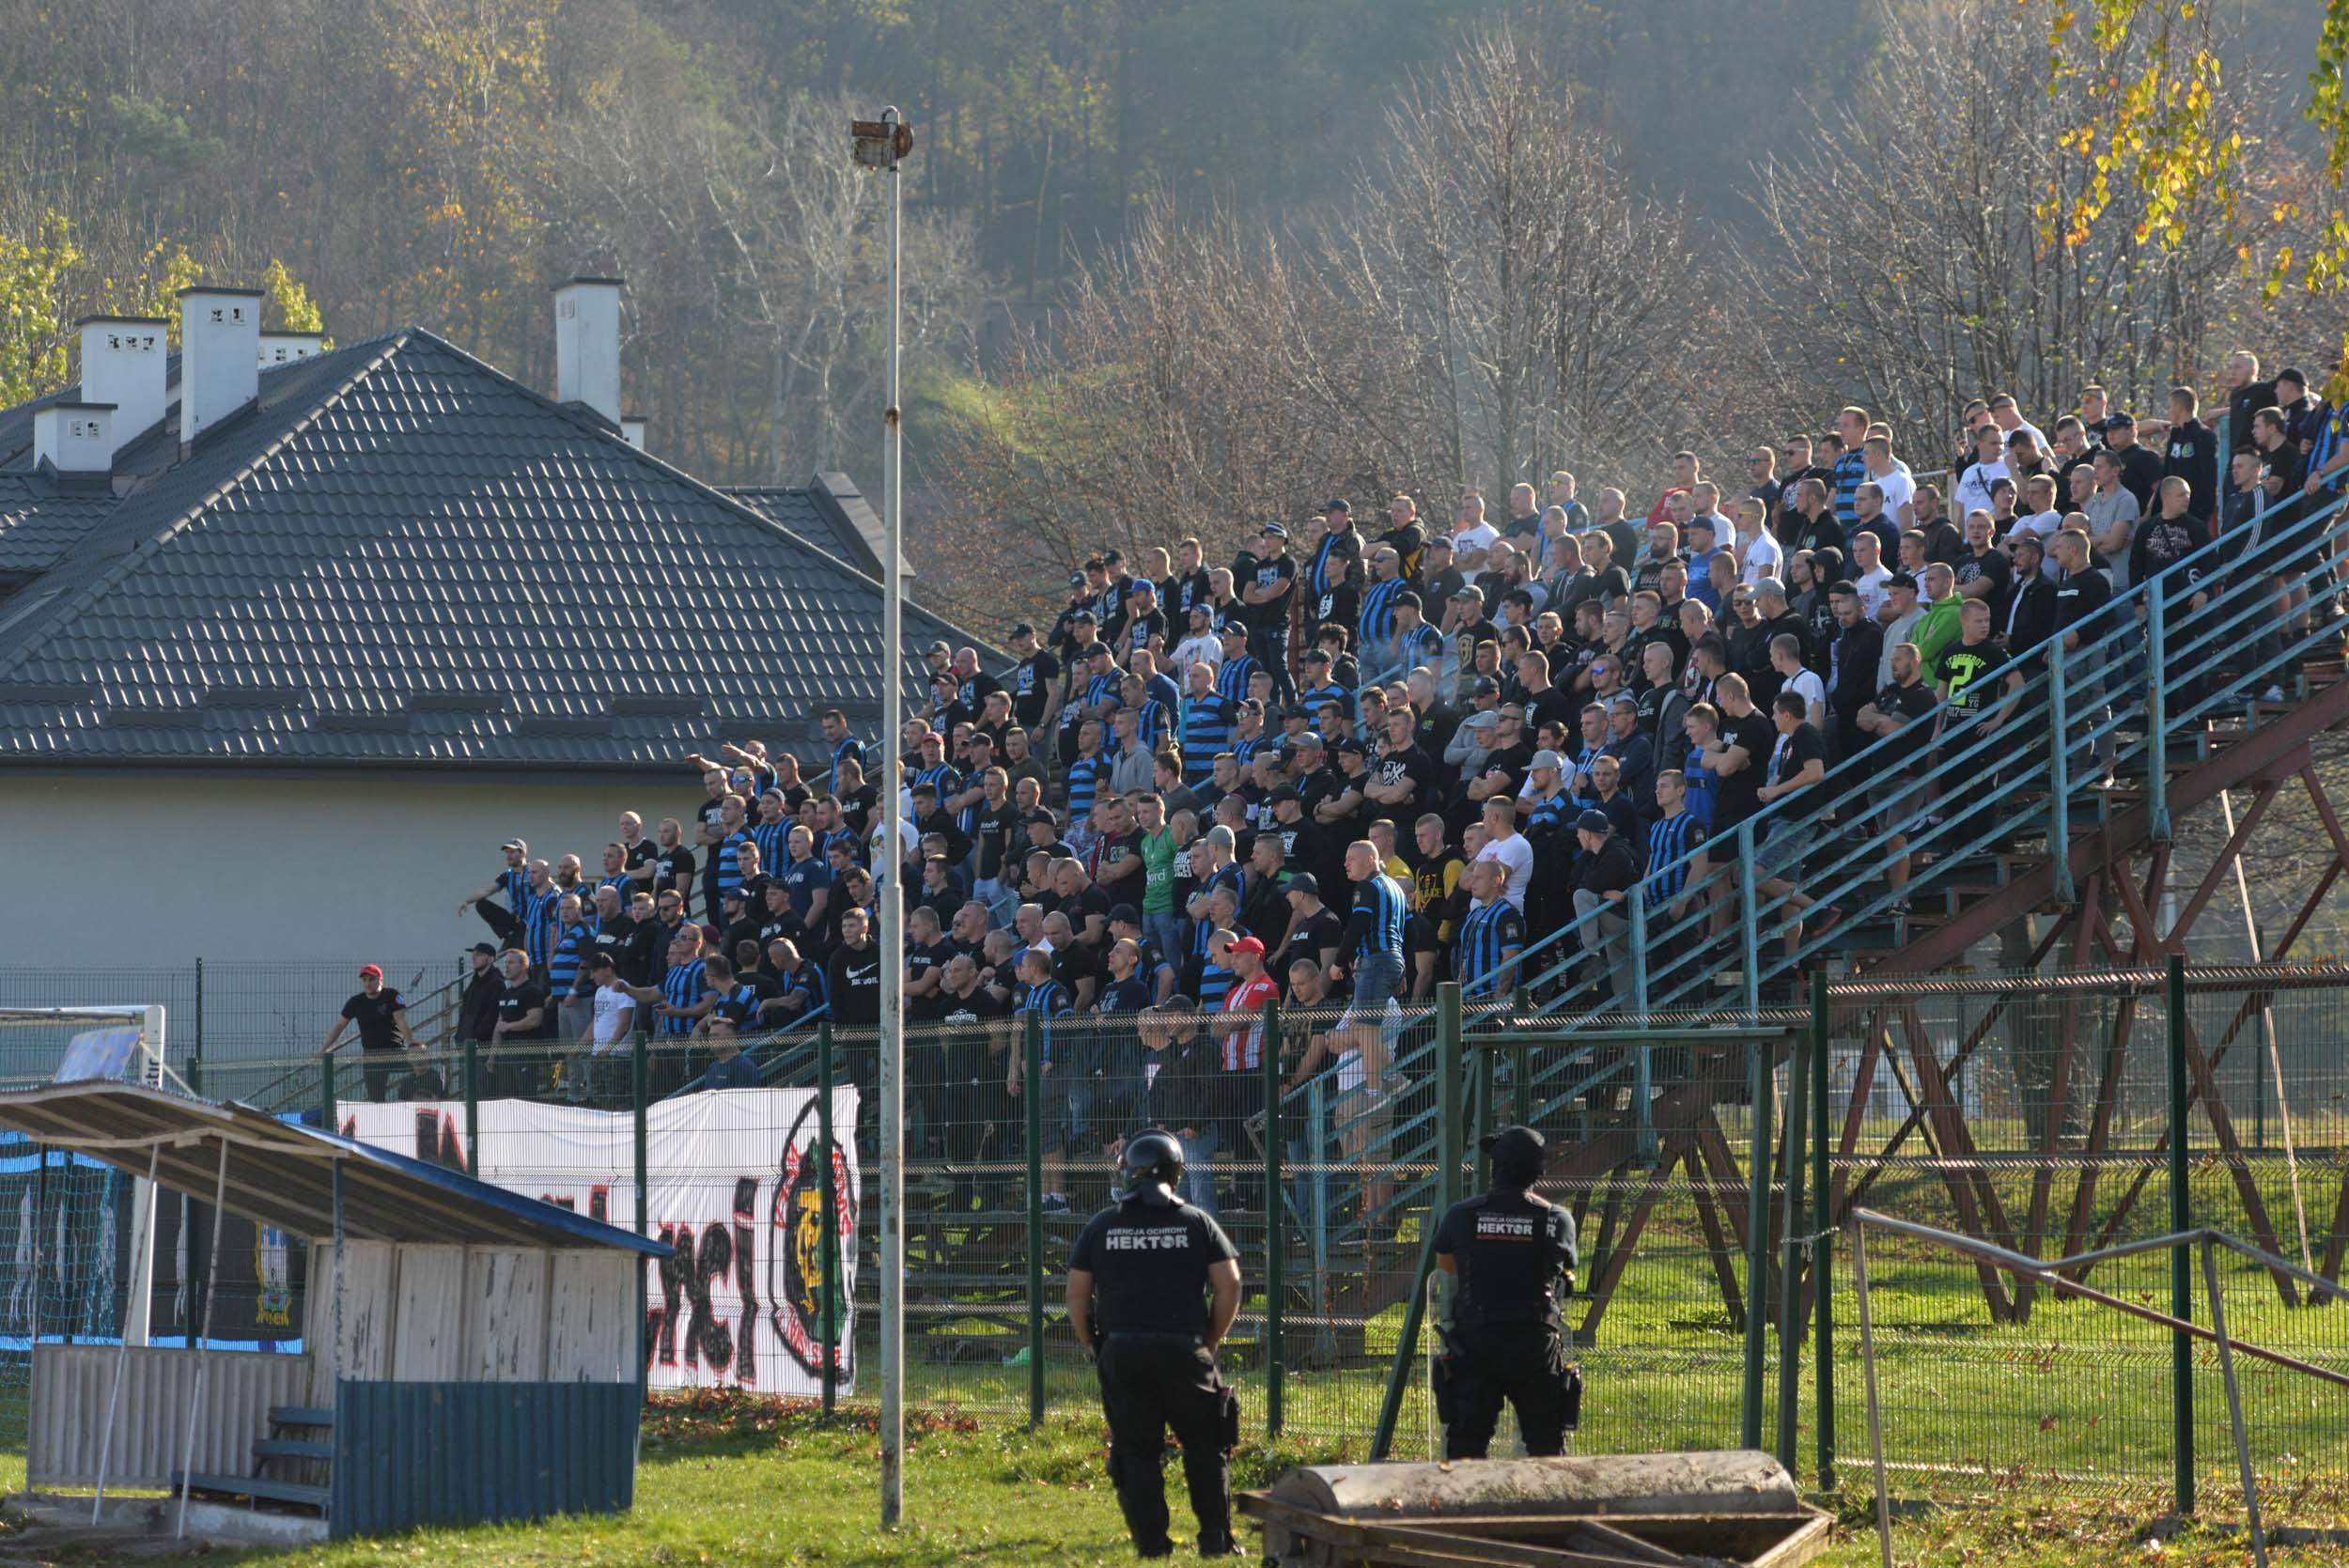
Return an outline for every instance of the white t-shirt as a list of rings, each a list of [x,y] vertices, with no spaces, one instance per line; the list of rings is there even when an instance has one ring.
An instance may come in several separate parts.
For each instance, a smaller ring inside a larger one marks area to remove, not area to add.
[[[1782,690],[1801,695],[1807,702],[1806,720],[1815,727],[1824,730],[1828,707],[1826,690],[1821,677],[1810,669],[1804,668],[1784,682]]]
[[[1512,832],[1506,839],[1489,840],[1477,857],[1479,861],[1494,861],[1502,864],[1507,872],[1503,898],[1522,914],[1534,865],[1534,857],[1529,842],[1522,833]]]
[[[1455,562],[1458,562],[1478,551],[1487,550],[1500,536],[1497,529],[1487,522],[1480,522],[1472,526],[1455,530],[1453,534]]]
[[[626,1039],[631,1029],[634,1000],[624,986],[614,985],[598,988],[594,997],[594,1055],[608,1054]]]
[[[1907,522],[1901,516],[1902,508],[1914,501],[1914,480],[1906,471],[1897,465],[1881,476],[1870,475],[1870,480],[1879,486],[1884,494],[1884,515],[1904,529]]]
[[[1765,528],[1749,536],[1741,534],[1736,536],[1736,547],[1742,561],[1740,575],[1742,582],[1749,585],[1757,584],[1765,579],[1782,578],[1783,551]]]
[[[1878,613],[1889,599],[1890,571],[1880,564],[1875,570],[1853,580],[1865,615],[1871,620],[1875,620]]]
[[[1966,468],[1959,480],[1954,494],[1954,520],[1962,525],[1964,519],[1974,510],[1996,511],[1990,491],[1991,486],[1999,479],[2011,479],[2012,475],[2003,461],[1982,462],[1976,461]]]
[[[1222,659],[1221,640],[1214,633],[1208,633],[1186,638],[1175,649],[1173,656],[1175,676],[1179,679],[1192,663],[1206,663],[1212,669],[1219,669]]]
[[[2042,567],[2043,575],[2053,582],[2060,571],[2051,541],[2062,527],[2062,516],[2055,510],[2035,514],[2018,514],[2008,529],[2006,537],[2011,551],[2013,539],[2025,535],[2034,536],[2040,538],[2045,549]]]

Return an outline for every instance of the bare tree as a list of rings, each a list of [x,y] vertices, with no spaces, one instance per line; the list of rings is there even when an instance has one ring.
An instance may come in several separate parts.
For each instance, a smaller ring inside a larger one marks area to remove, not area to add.
[[[1365,163],[1344,225],[1353,286],[1394,309],[1397,330],[1425,336],[1455,396],[1451,425],[1459,477],[1510,485],[1567,458],[1579,462],[1630,458],[1677,436],[1648,409],[1704,354],[1699,331],[1710,321],[1703,259],[1683,210],[1644,199],[1554,63],[1505,26],[1476,37],[1450,70],[1390,111],[1388,147]]]
[[[1956,0],[1885,7],[1881,49],[1843,97],[1819,108],[1810,154],[1760,166],[1754,200],[1766,238],[1734,261],[1755,352],[1789,411],[1856,400],[1879,412],[1909,447],[1938,454],[1952,438],[1964,400],[2002,389],[2037,411],[2069,407],[2085,381],[2099,380],[2124,401],[2159,408],[2161,390],[2209,366],[2203,331],[2249,286],[2215,210],[2186,212],[2186,242],[2169,250],[2138,241],[2142,202],[2123,193],[2083,237],[2065,244],[2041,216],[2098,172],[2062,138],[2077,109],[2047,90],[2046,20],[2041,4],[1987,8]]]
[[[659,79],[663,56],[633,58],[608,90],[581,113],[551,208],[578,217],[566,246],[601,250],[631,276],[660,281],[638,293],[637,334],[663,345],[650,390],[653,418],[704,443],[688,456],[706,470],[774,483],[801,480],[818,469],[866,469],[879,443],[886,276],[884,190],[848,158],[844,132],[852,111],[843,101],[798,95],[770,104],[726,101],[680,116],[681,92]],[[914,383],[949,365],[975,318],[982,290],[966,223],[914,216],[904,225],[906,375]]]

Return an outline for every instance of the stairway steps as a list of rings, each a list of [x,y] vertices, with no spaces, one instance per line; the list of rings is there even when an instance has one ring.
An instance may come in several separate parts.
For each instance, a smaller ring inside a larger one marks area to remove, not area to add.
[[[329,1503],[329,1487],[262,1478],[174,1471],[170,1479],[175,1491],[184,1483],[191,1491],[212,1493],[313,1508],[323,1512]]]
[[[332,1408],[310,1406],[287,1405],[271,1407],[267,1415],[272,1425],[331,1429],[334,1423]]]
[[[301,1439],[272,1438],[256,1440],[251,1447],[257,1460],[272,1459],[331,1461],[334,1456],[334,1444],[330,1441]]]

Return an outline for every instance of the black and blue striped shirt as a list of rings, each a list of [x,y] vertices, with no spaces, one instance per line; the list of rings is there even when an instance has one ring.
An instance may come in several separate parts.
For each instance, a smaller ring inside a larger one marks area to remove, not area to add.
[[[664,1001],[673,1009],[682,1010],[698,1004],[705,989],[706,963],[697,958],[689,964],[671,967],[662,978],[661,988]],[[661,1017],[661,1033],[673,1036],[690,1035],[699,1020],[674,1011]]]
[[[543,970],[548,963],[562,890],[550,882],[542,892],[524,886],[515,911],[521,923],[524,950],[534,967]]]
[[[1359,624],[1361,645],[1366,650],[1382,646],[1393,638],[1395,630],[1394,601],[1408,585],[1401,577],[1371,582],[1363,597]]]
[[[788,840],[795,824],[788,816],[770,824],[762,822],[749,829],[749,836],[758,846],[762,870],[770,876],[776,875],[788,862]]]
[[[591,916],[571,926],[560,929],[553,942],[548,962],[550,990],[556,999],[568,998],[573,995],[583,964],[593,944],[593,938],[601,926],[599,917]]]
[[[1249,677],[1260,665],[1252,658],[1244,654],[1237,658],[1226,660],[1217,668],[1216,691],[1229,702],[1237,703],[1246,698]]]
[[[1685,809],[1675,815],[1659,817],[1650,825],[1648,846],[1647,907],[1660,908],[1680,896],[1686,886],[1688,869],[1682,858],[1704,840],[1704,828],[1692,811]]]
[[[1041,1059],[1044,1063],[1053,1063],[1053,1019],[1072,1017],[1073,1009],[1067,993],[1058,981],[1049,979],[1043,983],[1025,985],[1015,1011],[1024,1016],[1033,1014],[1038,1017],[1038,1030],[1042,1044]]]
[[[1097,754],[1090,757],[1080,756],[1069,765],[1067,776],[1067,795],[1070,824],[1083,821],[1090,815],[1098,793],[1110,776],[1111,765],[1106,757]]]
[[[1215,755],[1231,749],[1232,704],[1213,692],[1188,697],[1184,705],[1182,725],[1182,752],[1186,782],[1194,784],[1211,775]]]
[[[1355,928],[1353,951],[1358,957],[1383,954],[1400,963],[1404,955],[1405,928],[1409,913],[1404,893],[1382,872],[1357,883],[1352,924]]]
[[[843,760],[855,760],[862,767],[867,762],[862,742],[850,735],[846,737],[836,745],[832,753],[831,768],[831,791],[836,795],[841,788],[839,770]]]
[[[1523,916],[1504,898],[1472,905],[1461,926],[1456,944],[1457,977],[1467,997],[1495,997],[1505,993],[1514,982],[1514,960],[1524,947]]]

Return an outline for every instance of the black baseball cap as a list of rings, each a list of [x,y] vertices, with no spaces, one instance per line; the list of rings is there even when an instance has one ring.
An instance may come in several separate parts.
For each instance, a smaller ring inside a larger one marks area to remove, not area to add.
[[[1471,684],[1470,691],[1471,698],[1499,695],[1501,689],[1497,682],[1490,676],[1478,676]]]
[[[1335,512],[1350,514],[1350,505],[1344,498],[1335,498],[1324,503],[1322,509],[1323,513]]]
[[[1089,609],[1078,609],[1069,616],[1071,624],[1097,624],[1097,617],[1094,612]]]
[[[1580,830],[1603,834],[1610,832],[1612,828],[1611,819],[1602,811],[1595,809],[1585,809],[1577,819],[1577,827]]]
[[[1224,636],[1237,635],[1245,637],[1248,629],[1243,622],[1234,617],[1227,616],[1222,620],[1218,628],[1219,634]]]
[[[2132,413],[2123,411],[2110,413],[2100,427],[2107,432],[2123,427],[2134,428],[2136,421]]]
[[[1058,824],[1056,815],[1050,808],[1039,808],[1029,813],[1022,817],[1022,825],[1035,825],[1040,824],[1057,828]]]
[[[1332,749],[1338,753],[1362,755],[1366,754],[1366,749],[1361,742],[1350,737],[1337,741]]]
[[[482,941],[474,944],[469,949],[469,953],[489,955],[493,957],[497,955],[498,950],[492,943]]]
[[[1023,636],[1034,634],[1034,627],[1025,620],[1015,624],[1010,629],[1009,636],[1014,639]]]
[[[1890,574],[1887,584],[1888,588],[1904,588],[1913,592],[1917,591],[1918,583],[1914,575],[1906,572]]]
[[[1108,917],[1112,924],[1127,924],[1138,926],[1142,924],[1140,914],[1136,907],[1129,903],[1122,903],[1112,907]]]
[[[1317,879],[1311,872],[1298,872],[1289,878],[1284,891],[1290,893],[1303,893],[1318,897],[1320,893]]]

